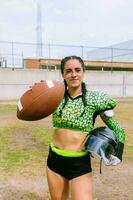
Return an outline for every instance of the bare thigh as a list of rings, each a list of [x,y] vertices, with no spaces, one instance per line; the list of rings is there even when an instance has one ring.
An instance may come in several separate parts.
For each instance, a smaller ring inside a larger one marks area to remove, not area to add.
[[[85,174],[76,178],[72,179],[70,182],[71,198],[71,200],[93,200],[93,188],[92,173],[89,173]]]
[[[67,200],[69,189],[69,181],[62,176],[54,172],[47,167],[46,170],[47,174],[47,178],[48,182],[49,190],[51,197],[52,200]]]

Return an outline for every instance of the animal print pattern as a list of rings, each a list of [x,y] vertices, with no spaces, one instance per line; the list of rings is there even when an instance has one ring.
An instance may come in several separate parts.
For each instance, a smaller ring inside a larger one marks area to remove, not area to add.
[[[81,95],[75,98],[73,98],[69,97],[68,101],[64,108],[63,108],[64,102],[64,98],[63,100],[60,104],[56,110],[53,114],[53,126],[59,128],[63,128],[76,130],[84,132],[86,134],[87,134],[93,129],[96,117],[102,112],[106,110],[112,109],[116,106],[116,102],[112,98],[105,94],[101,92],[95,91],[87,91],[86,95],[87,105],[85,108],[84,106]],[[117,133],[118,138],[122,138],[119,135],[119,133]],[[61,111],[62,109],[62,112],[59,111]],[[59,114],[62,113],[61,115]]]
[[[124,143],[125,139],[125,136],[124,129],[122,128],[114,117],[113,117],[111,118],[110,118],[105,122],[108,127],[113,130],[116,135],[117,138],[119,142],[120,142]]]

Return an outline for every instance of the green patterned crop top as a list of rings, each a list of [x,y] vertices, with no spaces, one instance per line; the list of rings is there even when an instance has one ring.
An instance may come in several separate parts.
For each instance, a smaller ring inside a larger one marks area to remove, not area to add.
[[[69,95],[67,103],[64,108],[63,108],[64,102],[64,98],[56,110],[53,114],[53,127],[59,128],[63,128],[76,130],[81,131],[87,134],[92,130],[95,122],[96,117],[102,112],[106,110],[113,109],[116,105],[116,103],[112,98],[105,94],[101,92],[95,91],[87,91],[86,94],[86,98],[87,104],[85,108],[82,99],[82,95],[77,96],[79,97],[71,98]],[[62,112],[59,111],[61,111],[62,109]]]

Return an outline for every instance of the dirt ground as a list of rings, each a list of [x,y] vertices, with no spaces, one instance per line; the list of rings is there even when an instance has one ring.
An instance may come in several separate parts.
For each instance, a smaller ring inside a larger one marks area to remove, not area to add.
[[[126,160],[125,159],[123,164],[116,167],[107,167],[103,166],[102,169],[102,174],[99,173],[99,162],[95,160],[93,165],[94,187],[94,192],[95,200],[133,200],[133,170],[132,172],[133,161]],[[4,179],[1,173],[0,188],[0,200],[31,200],[29,199],[36,200],[50,200],[45,172],[45,166],[33,175],[22,173],[15,173],[15,172],[8,177]]]
[[[133,200],[133,156],[129,154],[125,151],[122,164],[113,167],[109,167],[102,165],[102,174],[99,173],[99,169],[100,163],[98,158],[92,158],[93,175],[94,189],[94,200]],[[40,166],[39,170],[35,171],[31,173],[24,171],[18,171],[7,174],[3,173],[0,174],[0,200],[50,200],[47,183],[45,172],[45,160],[43,165]],[[133,130],[133,120],[132,116],[133,110],[133,101],[129,101],[131,102],[123,103],[121,101],[119,108],[115,110],[120,121],[124,127],[126,131],[127,137],[132,138],[131,144],[133,148],[133,138],[132,134]],[[0,114],[0,127],[4,127],[13,124],[22,123],[26,124],[29,122],[21,122],[17,119],[15,115]],[[27,141],[24,140],[24,135],[28,133],[24,132],[22,134],[20,131],[19,135],[14,133],[13,138],[15,143],[21,146],[18,147],[20,148],[25,145],[25,149],[30,144],[36,142],[29,137]],[[48,118],[40,121],[34,122],[35,126],[43,127],[47,128],[51,126],[51,120],[49,116]],[[38,148],[43,148],[39,146],[41,144],[38,144]]]

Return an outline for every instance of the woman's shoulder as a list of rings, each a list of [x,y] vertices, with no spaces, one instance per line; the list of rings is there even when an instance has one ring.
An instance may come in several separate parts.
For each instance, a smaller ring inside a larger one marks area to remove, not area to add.
[[[110,97],[108,94],[102,91],[92,90],[87,90],[86,93],[88,97]]]
[[[95,98],[100,97],[107,96],[107,94],[101,91],[89,90],[87,90],[86,95],[88,98]]]
[[[104,104],[111,103],[114,108],[116,105],[116,101],[110,96],[104,92],[100,91],[97,91],[87,90],[86,94],[87,100],[87,101],[93,103],[94,104],[101,103],[99,104],[103,103]]]

